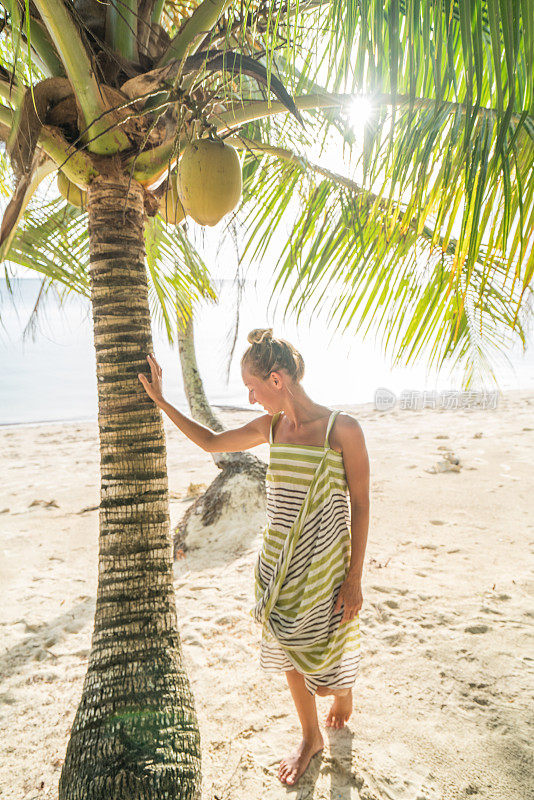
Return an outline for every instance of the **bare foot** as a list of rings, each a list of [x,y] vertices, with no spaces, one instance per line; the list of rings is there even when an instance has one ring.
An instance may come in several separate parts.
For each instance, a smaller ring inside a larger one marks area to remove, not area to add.
[[[336,695],[333,703],[328,713],[325,723],[327,727],[339,728],[343,728],[345,723],[348,719],[352,711],[353,700],[352,695],[352,690],[349,690],[348,693],[342,696]]]
[[[294,786],[306,769],[312,757],[324,747],[324,740],[319,732],[311,741],[303,739],[295,752],[281,761],[278,770],[278,776],[281,782]]]

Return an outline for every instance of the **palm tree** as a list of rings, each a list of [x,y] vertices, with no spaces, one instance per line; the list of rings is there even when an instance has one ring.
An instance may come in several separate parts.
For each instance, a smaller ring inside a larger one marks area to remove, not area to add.
[[[7,13],[0,51],[0,126],[18,180],[0,230],[0,257],[5,257],[30,198],[43,179],[57,169],[88,194],[90,281],[97,361],[102,476],[98,596],[90,662],[60,781],[60,799],[144,796],[194,797],[198,793],[199,742],[192,698],[182,665],[173,590],[164,440],[161,418],[136,379],[151,345],[143,230],[165,185],[152,189],[173,170],[188,139],[201,135],[222,137],[245,152],[245,187],[256,203],[247,219],[249,252],[261,255],[279,228],[292,197],[300,197],[296,220],[281,256],[278,283],[290,281],[299,312],[329,302],[332,319],[356,329],[371,319],[406,357],[429,344],[439,364],[449,357],[464,359],[471,377],[504,329],[520,335],[533,273],[534,36],[532,0],[421,0],[417,2],[316,0],[261,2],[132,0],[102,4],[92,0],[2,0]],[[352,175],[338,174],[306,157],[306,146],[332,136],[350,149],[345,116],[360,93],[370,96],[375,112],[366,128],[363,156]],[[324,285],[336,286],[335,299],[330,299]]]
[[[198,301],[216,302],[218,298],[205,264],[180,225],[164,225],[159,216],[148,219],[145,228],[145,242],[150,313],[172,346],[177,341],[185,394],[192,417],[214,431],[224,431],[224,426],[213,410],[206,395],[196,358],[194,334],[194,315]],[[8,261],[30,269],[42,277],[38,297],[24,331],[34,330],[38,315],[52,289],[62,299],[73,291],[89,299],[90,280],[88,258],[88,235],[85,210],[60,199],[28,209],[12,240],[8,254]],[[266,463],[254,455],[246,452],[222,453],[212,452],[211,457],[221,471],[208,488],[189,507],[173,531],[173,552],[189,549],[188,539],[197,539],[205,543],[210,540],[215,525],[240,526],[240,520],[235,519],[236,509],[248,519],[251,535],[261,524],[264,507]],[[9,165],[0,156],[0,186],[5,194]]]

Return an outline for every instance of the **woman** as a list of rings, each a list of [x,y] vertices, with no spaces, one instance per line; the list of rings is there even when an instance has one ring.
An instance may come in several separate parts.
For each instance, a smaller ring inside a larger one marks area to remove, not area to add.
[[[304,372],[303,356],[286,340],[273,338],[271,329],[255,329],[248,335],[249,346],[241,360],[242,379],[249,392],[249,403],[259,403],[267,412],[238,428],[217,433],[185,416],[162,398],[162,372],[153,355],[147,357],[151,370],[151,382],[139,373],[139,379],[150,397],[189,438],[208,452],[242,451],[269,441],[270,459],[266,478],[268,523],[263,533],[263,543],[255,567],[255,619],[262,624],[261,665],[267,672],[285,672],[304,734],[298,749],[280,762],[278,776],[282,783],[294,785],[306,769],[312,756],[324,747],[318,722],[315,694],[334,697],[325,725],[340,729],[352,712],[352,687],[356,677],[359,658],[359,611],[362,605],[361,580],[369,520],[369,463],[362,428],[352,417],[311,401],[300,382]],[[347,492],[350,498],[350,519]]]

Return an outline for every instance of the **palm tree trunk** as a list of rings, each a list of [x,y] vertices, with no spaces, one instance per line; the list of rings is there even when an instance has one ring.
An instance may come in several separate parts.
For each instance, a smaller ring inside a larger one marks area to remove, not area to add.
[[[191,413],[195,420],[215,431],[220,432],[224,430],[224,426],[214,413],[207,398],[199,371],[196,358],[194,336],[193,317],[191,316],[185,322],[180,320],[177,326],[179,352],[185,393]]]
[[[236,525],[235,515],[238,508],[238,524],[242,525],[242,519],[250,520],[250,539],[262,523],[265,512],[265,478],[267,465],[255,455],[245,452],[212,452],[211,456],[221,471],[208,488],[187,510],[175,529],[174,536],[174,553],[213,543],[209,532],[225,527],[230,530]],[[224,431],[224,426],[214,413],[207,398],[197,364],[194,340],[193,318],[191,316],[185,323],[179,320],[177,324],[179,352],[185,393],[192,416],[197,421],[215,431]]]
[[[177,326],[179,351],[184,390],[191,414],[195,420],[217,432],[221,432],[226,429],[212,409],[205,392],[203,382],[198,367],[195,349],[193,317],[189,317],[186,322],[179,320]],[[250,465],[252,456],[241,452],[211,452],[212,457],[217,467],[223,469],[230,464],[237,464]]]
[[[136,375],[147,370],[146,353],[153,351],[144,258],[144,192],[134,180],[128,189],[128,177],[96,178],[88,189],[91,291],[97,367],[101,466],[100,544],[97,600],[90,658],[81,700],[73,723],[59,785],[59,800],[170,800],[198,798],[200,780],[200,746],[198,726],[189,681],[183,666],[174,594],[165,441],[161,413],[146,394]]]

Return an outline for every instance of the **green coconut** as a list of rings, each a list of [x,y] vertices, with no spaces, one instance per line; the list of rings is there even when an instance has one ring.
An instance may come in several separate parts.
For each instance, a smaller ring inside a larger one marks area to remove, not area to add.
[[[170,177],[166,191],[159,202],[158,211],[158,215],[168,224],[178,225],[185,219],[185,213],[179,198],[177,186],[177,179],[174,172]]]
[[[83,208],[86,207],[87,201],[87,195],[86,191],[81,190],[78,186],[69,180],[63,172],[59,171],[57,178],[57,186],[60,193],[70,204],[79,208]]]
[[[242,179],[241,166],[236,150],[219,140],[199,139],[188,144],[185,148],[178,167],[178,193],[185,212],[201,225],[214,226],[227,214],[233,210],[239,202],[242,191]]]

